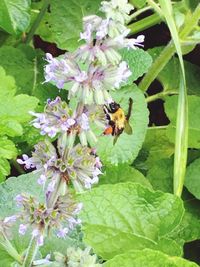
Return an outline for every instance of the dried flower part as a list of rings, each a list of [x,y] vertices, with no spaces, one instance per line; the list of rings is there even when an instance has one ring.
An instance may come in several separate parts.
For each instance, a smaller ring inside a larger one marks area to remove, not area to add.
[[[24,235],[28,227],[31,226],[33,230],[32,235],[38,239],[38,245],[43,245],[44,233],[46,229],[51,230],[56,230],[59,237],[65,237],[76,225],[82,222],[78,219],[77,220],[77,215],[80,211],[82,207],[82,203],[76,203],[73,199],[73,197],[69,194],[63,196],[59,196],[53,207],[47,208],[45,204],[38,202],[34,197],[23,194],[21,195],[20,204],[23,209],[20,215],[20,217],[23,222],[19,227],[19,234]],[[20,196],[17,196],[18,201]]]
[[[97,263],[97,257],[95,254],[91,255],[90,252],[91,249],[89,248],[84,249],[86,250],[82,250],[79,248],[76,249],[76,248],[71,247],[67,249],[67,266],[70,267],[100,267],[103,265],[99,263]]]
[[[79,144],[74,147],[70,149],[60,145],[58,148],[59,155],[56,151],[54,147],[48,140],[39,143],[35,146],[35,150],[32,154],[32,157],[25,160],[18,160],[19,163],[25,164],[26,167],[33,167],[37,169],[41,174],[38,180],[38,183],[44,185],[44,184],[48,178],[49,182],[47,189],[47,192],[52,192],[55,187],[56,179],[57,175],[61,175],[62,178],[66,180],[67,184],[71,181],[74,186],[76,191],[80,192],[86,189],[90,189],[92,185],[98,183],[98,177],[101,172],[101,165],[98,157],[94,154],[92,149],[88,147],[85,147]],[[21,200],[17,202],[23,201],[18,195],[19,200]]]

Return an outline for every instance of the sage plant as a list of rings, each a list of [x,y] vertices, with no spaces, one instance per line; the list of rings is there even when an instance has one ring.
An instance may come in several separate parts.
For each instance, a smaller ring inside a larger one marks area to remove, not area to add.
[[[34,196],[22,193],[16,196],[16,203],[22,209],[19,214],[5,218],[0,224],[2,234],[8,239],[8,230],[16,220],[20,220],[19,234],[23,235],[31,228],[32,236],[24,261],[24,266],[30,266],[35,259],[38,246],[42,246],[48,233],[53,231],[61,238],[65,238],[76,225],[81,223],[78,215],[82,207],[82,203],[76,203],[75,194],[72,193],[72,186],[78,193],[91,189],[93,185],[98,183],[99,176],[102,172],[102,164],[96,152],[95,147],[98,137],[93,129],[94,124],[104,131],[109,123],[104,113],[103,106],[113,102],[110,92],[118,89],[126,84],[131,72],[126,62],[121,59],[120,48],[136,49],[136,46],[142,46],[144,39],[143,35],[131,39],[127,38],[129,31],[125,26],[129,19],[129,14],[133,7],[127,0],[111,0],[110,2],[102,1],[100,11],[105,14],[103,18],[95,15],[88,16],[83,18],[83,31],[80,35],[81,45],[76,51],[67,53],[55,59],[51,54],[46,54],[45,82],[51,82],[60,90],[67,89],[66,94],[68,98],[67,102],[58,97],[54,100],[48,99],[43,113],[30,112],[34,117],[31,123],[36,128],[40,130],[41,135],[46,135],[45,140],[35,145],[31,157],[24,155],[17,161],[27,169],[34,168],[38,176],[37,183],[43,187],[45,202],[41,202]],[[87,259],[82,265],[73,265],[73,259],[69,260],[68,266],[101,266],[96,263],[96,258],[89,255],[89,250],[66,253],[76,255],[83,253]],[[56,147],[52,144],[51,139],[56,143]],[[86,264],[89,259],[90,265]]]

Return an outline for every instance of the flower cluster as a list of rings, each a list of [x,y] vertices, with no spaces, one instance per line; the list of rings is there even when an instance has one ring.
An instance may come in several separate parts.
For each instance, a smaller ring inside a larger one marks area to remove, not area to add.
[[[32,115],[36,117],[32,122],[32,124],[35,128],[40,129],[41,135],[47,135],[53,139],[57,134],[66,134],[68,138],[68,142],[75,140],[77,134],[80,140],[80,141],[83,146],[87,145],[88,142],[92,142],[96,143],[97,139],[90,126],[92,120],[93,114],[98,112],[98,107],[92,106],[86,106],[81,110],[77,109],[74,113],[64,100],[63,102],[60,97],[58,97],[52,101],[48,100],[43,113],[39,113],[31,112]],[[104,112],[102,115],[102,108],[99,117],[99,120],[97,116],[95,121],[97,125],[101,125],[104,129],[106,124]],[[70,144],[71,146],[74,144]]]
[[[94,184],[98,183],[98,177],[101,173],[101,169],[102,165],[99,159],[91,148],[78,144],[70,149],[66,149],[66,147],[58,146],[58,154],[55,148],[50,142],[46,140],[35,145],[35,150],[30,158],[26,155],[23,155],[24,160],[18,160],[19,164],[24,164],[27,169],[31,168],[35,168],[40,174],[38,181],[38,183],[44,186],[47,180],[49,180],[49,183],[47,189],[48,192],[52,192],[54,189],[56,181],[56,174],[61,174],[61,179],[65,179],[67,183],[72,182],[73,185],[76,191],[80,192],[84,190],[85,188],[88,189]]]
[[[90,16],[83,18],[83,25],[84,31],[80,35],[80,39],[84,40],[85,44],[81,45],[74,53],[69,53],[69,52],[57,59],[48,54],[46,59],[48,63],[45,68],[45,81],[47,82],[52,81],[60,89],[67,87],[69,89],[68,98],[76,97],[81,102],[88,104],[95,103],[99,105],[109,102],[111,98],[109,91],[119,88],[126,83],[131,73],[126,62],[121,59],[120,49],[125,48],[130,49],[135,49],[136,46],[142,46],[144,39],[143,35],[130,39],[126,37],[130,31],[125,25],[129,17],[128,15],[133,8],[126,0],[112,0],[111,2],[103,1],[102,4],[101,11],[105,13],[106,17],[105,19],[95,15]]]
[[[80,220],[75,218],[75,217],[80,211],[82,207],[82,204],[76,204],[71,195],[69,194],[63,196],[59,196],[55,203],[53,207],[48,208],[47,206],[42,203],[39,203],[34,197],[23,194],[21,195],[17,195],[16,200],[17,204],[23,208],[22,213],[21,211],[20,217],[24,223],[19,225],[19,233],[23,235],[27,232],[26,231],[30,225],[33,227],[32,235],[37,238],[38,245],[43,245],[44,235],[46,229],[57,229],[57,233],[58,237],[63,237],[78,224],[80,223]]]

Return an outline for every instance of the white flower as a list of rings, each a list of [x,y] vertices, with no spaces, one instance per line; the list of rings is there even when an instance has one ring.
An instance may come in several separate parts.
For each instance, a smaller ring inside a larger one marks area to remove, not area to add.
[[[106,13],[106,17],[108,18],[112,18],[114,21],[118,21],[122,23],[123,24],[129,20],[129,16],[130,11],[134,9],[132,5],[127,2],[129,1],[125,0],[113,0],[109,1],[105,1],[101,2],[102,8],[101,6],[100,10]]]

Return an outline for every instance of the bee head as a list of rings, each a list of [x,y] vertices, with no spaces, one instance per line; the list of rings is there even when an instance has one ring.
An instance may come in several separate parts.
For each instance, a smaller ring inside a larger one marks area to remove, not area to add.
[[[113,113],[117,111],[120,107],[120,105],[118,103],[114,102],[113,102],[109,104],[110,111]]]

